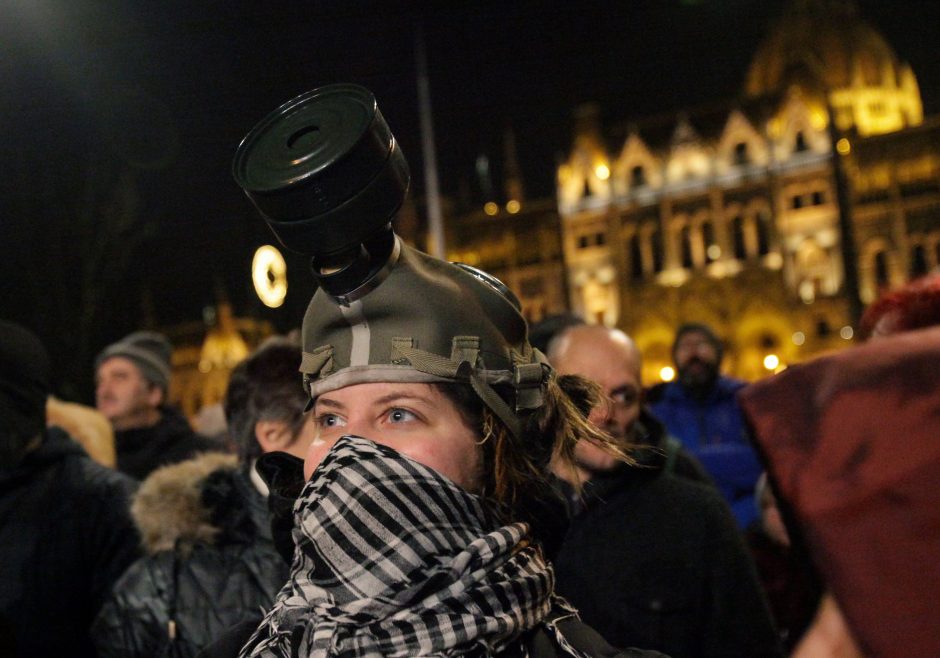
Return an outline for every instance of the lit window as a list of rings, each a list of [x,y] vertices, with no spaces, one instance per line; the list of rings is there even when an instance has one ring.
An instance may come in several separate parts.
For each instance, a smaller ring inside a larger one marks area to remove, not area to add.
[[[743,260],[747,258],[744,228],[744,221],[742,216],[736,216],[732,221],[732,234],[734,245],[734,251],[735,257],[739,260]]]

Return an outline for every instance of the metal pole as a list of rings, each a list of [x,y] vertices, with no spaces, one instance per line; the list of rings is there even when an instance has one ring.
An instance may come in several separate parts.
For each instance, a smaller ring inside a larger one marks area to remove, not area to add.
[[[431,255],[442,259],[446,259],[446,254],[439,186],[435,149],[431,106],[424,37],[422,28],[419,23],[416,27],[416,47],[417,83],[422,141],[427,208],[429,225],[428,250]]]
[[[851,196],[843,158],[838,149],[838,145],[841,135],[835,123],[835,114],[827,98],[827,108],[829,123],[829,132],[839,215],[840,243],[844,274],[844,289],[848,302],[849,319],[853,326],[857,327],[863,311],[859,284],[857,250],[854,235],[854,227],[852,219]]]

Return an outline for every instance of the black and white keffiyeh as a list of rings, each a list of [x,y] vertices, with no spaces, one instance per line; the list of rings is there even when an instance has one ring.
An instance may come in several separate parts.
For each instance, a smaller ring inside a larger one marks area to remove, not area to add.
[[[337,658],[495,655],[545,618],[551,608],[554,577],[539,548],[528,540],[526,524],[519,523],[493,528],[479,499],[441,475],[391,449],[361,438],[348,436],[339,440],[307,483],[295,507],[295,555],[290,579],[240,656],[244,658]]]

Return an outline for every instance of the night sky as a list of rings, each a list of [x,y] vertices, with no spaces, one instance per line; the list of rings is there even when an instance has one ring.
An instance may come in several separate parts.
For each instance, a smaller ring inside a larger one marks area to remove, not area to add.
[[[474,160],[485,152],[499,171],[505,129],[513,128],[528,196],[552,195],[555,161],[570,145],[573,108],[584,101],[599,102],[606,124],[737,96],[756,48],[785,3],[781,0],[653,0],[613,3],[561,2],[393,3],[363,2],[273,2],[173,0],[3,0],[0,11],[0,316],[26,323],[46,340],[72,390],[86,391],[87,363],[103,345],[147,322],[160,326],[201,318],[201,309],[223,294],[232,300],[237,314],[264,317],[283,330],[298,324],[312,288],[303,257],[289,258],[291,288],[284,308],[268,311],[253,297],[247,272],[254,247],[274,240],[230,176],[231,159],[241,138],[260,118],[291,97],[325,83],[354,82],[370,88],[411,164],[413,187],[419,194],[423,187],[414,57],[415,32],[420,26],[425,32],[441,185],[445,195],[474,189]],[[859,3],[863,17],[878,28],[918,78],[927,115],[940,111],[940,67],[934,28],[940,24],[940,2],[866,0]]]

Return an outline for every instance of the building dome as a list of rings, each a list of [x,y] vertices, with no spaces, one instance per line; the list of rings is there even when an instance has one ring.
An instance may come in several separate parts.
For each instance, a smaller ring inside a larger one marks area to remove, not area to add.
[[[922,122],[922,105],[916,80],[908,65],[901,62],[894,51],[879,32],[860,18],[855,3],[850,0],[795,0],[758,50],[747,75],[745,93],[749,96],[785,93],[795,85],[808,95],[826,97],[836,113],[837,125],[842,130],[854,129],[863,135],[888,132]]]

